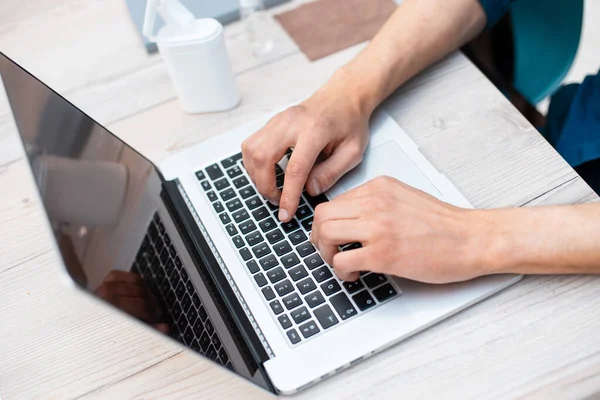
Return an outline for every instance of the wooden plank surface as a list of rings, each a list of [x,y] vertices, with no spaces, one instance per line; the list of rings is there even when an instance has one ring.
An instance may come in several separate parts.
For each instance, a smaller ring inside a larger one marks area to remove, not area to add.
[[[0,100],[0,163],[0,352],[0,392],[4,398],[269,398],[269,394],[248,385],[198,357],[74,291],[69,291],[60,279],[55,249],[45,226],[45,222],[5,104]],[[506,291],[302,393],[298,398],[432,398],[580,398],[599,391],[600,383],[595,374],[600,366],[600,306],[596,300],[600,292],[600,281],[594,277],[574,276],[544,277],[532,276]],[[239,83],[245,99],[239,107],[227,113],[194,116],[181,113],[164,74],[162,81],[150,72],[162,63],[144,55],[119,1],[28,2],[21,8],[0,4],[0,49],[15,57],[154,161],[264,113],[306,97],[361,49],[362,44],[310,64],[302,54],[292,52],[272,62],[258,63],[239,74]],[[466,59],[456,53],[406,85],[386,103],[387,108],[437,168],[448,176],[477,208],[563,204],[598,200],[594,193]],[[99,38],[101,26],[93,24],[98,13],[106,17],[102,25],[112,27],[104,42]],[[135,85],[158,95],[145,102],[137,102]],[[61,33],[62,22],[76,22],[68,33]],[[31,27],[42,39],[30,44]],[[85,43],[97,44],[96,53],[90,53]],[[82,50],[92,58],[80,60]]]

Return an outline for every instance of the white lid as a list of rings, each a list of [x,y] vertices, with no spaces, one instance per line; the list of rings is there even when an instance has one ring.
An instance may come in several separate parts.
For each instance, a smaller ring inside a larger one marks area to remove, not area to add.
[[[168,45],[175,46],[192,44],[206,42],[212,40],[222,32],[223,27],[217,20],[210,18],[196,19],[193,23],[184,27],[177,25],[166,25],[159,31],[156,37],[156,42],[158,42],[162,45]]]
[[[240,6],[243,7],[255,7],[262,6],[262,4],[261,0],[240,0]]]

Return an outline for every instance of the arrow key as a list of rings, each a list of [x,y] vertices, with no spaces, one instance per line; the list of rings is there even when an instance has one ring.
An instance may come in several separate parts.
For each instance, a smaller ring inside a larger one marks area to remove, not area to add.
[[[311,321],[308,322],[300,326],[299,328],[304,338],[308,338],[320,332],[320,330],[315,322],[311,320]]]

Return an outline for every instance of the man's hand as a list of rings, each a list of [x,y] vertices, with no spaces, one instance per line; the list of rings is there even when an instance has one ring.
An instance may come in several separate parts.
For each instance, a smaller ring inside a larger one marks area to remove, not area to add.
[[[169,329],[168,325],[161,322],[160,308],[156,304],[149,290],[145,287],[141,277],[136,274],[129,272],[113,270],[107,276],[101,285],[96,289],[95,294],[115,306],[138,319],[150,324],[155,328],[161,332],[168,333]]]
[[[332,265],[340,279],[351,281],[358,279],[359,271],[373,271],[430,283],[444,283],[471,279],[484,273],[476,255],[483,250],[481,238],[486,236],[483,222],[476,217],[477,211],[458,208],[442,202],[427,194],[389,177],[380,177],[340,196],[330,202],[321,204],[316,209],[311,240],[320,250],[325,260]],[[338,253],[338,245],[360,241],[362,248]]]
[[[368,140],[368,122],[371,110],[365,111],[348,95],[335,79],[300,105],[292,107],[272,118],[266,126],[242,144],[243,161],[251,179],[256,185],[260,193],[272,203],[280,206],[279,219],[283,221],[289,221],[296,211],[302,191],[305,185],[309,194],[315,196],[327,190],[345,173],[361,162]],[[294,150],[285,172],[283,193],[276,187],[275,165],[291,146]]]

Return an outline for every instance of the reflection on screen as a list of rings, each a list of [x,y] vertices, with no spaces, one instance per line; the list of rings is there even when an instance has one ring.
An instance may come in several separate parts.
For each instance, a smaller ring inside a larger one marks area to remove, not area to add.
[[[191,270],[197,271],[184,245],[164,201],[163,186],[159,175],[151,163],[6,57],[0,53],[0,75],[42,199],[68,272],[77,284],[141,321],[172,337],[198,352],[256,382],[256,366],[252,367],[243,353],[238,337],[220,314],[205,286]]]

